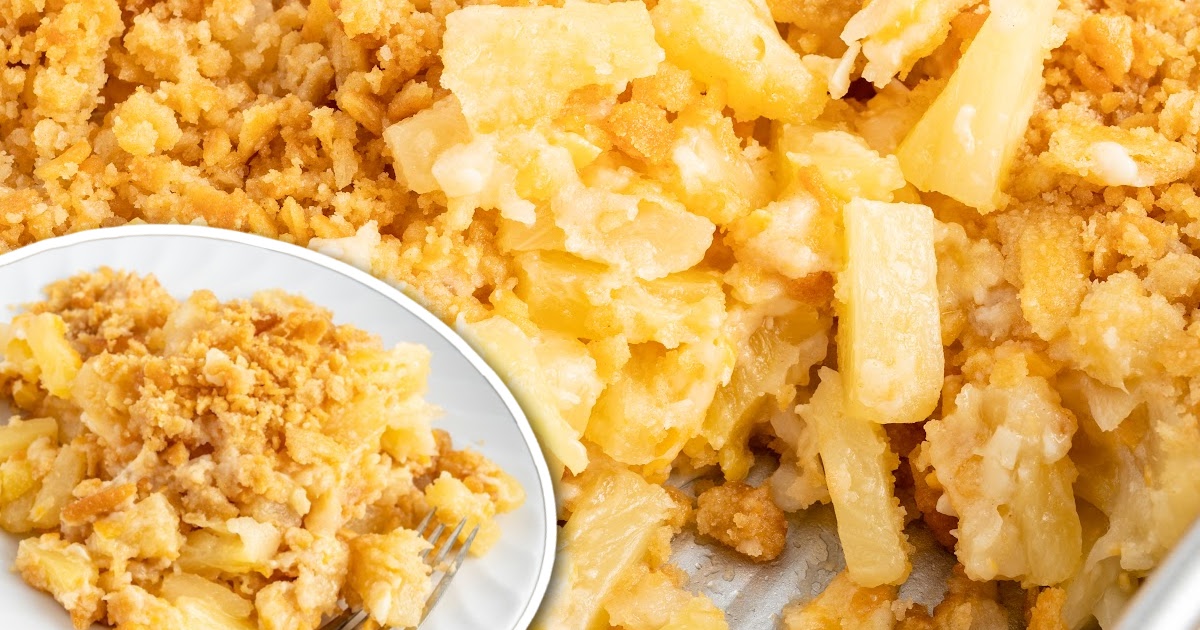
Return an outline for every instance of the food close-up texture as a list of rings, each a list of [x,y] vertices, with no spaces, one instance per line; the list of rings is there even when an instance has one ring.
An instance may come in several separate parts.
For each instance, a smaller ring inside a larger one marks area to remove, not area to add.
[[[1019,622],[1041,628],[1107,626],[1200,510],[1199,389],[1200,202],[1195,185],[1200,112],[1200,4],[1191,0],[653,0],[643,2],[392,0],[14,0],[0,4],[0,253],[68,232],[135,222],[199,224],[262,234],[334,255],[400,287],[464,333],[516,392],[551,462],[560,502],[560,566],[538,622],[546,629],[717,629],[730,625],[710,599],[687,590],[669,556],[671,537],[688,528],[759,563],[780,554],[790,513],[832,502],[847,568],[822,595],[779,611],[783,627],[1006,628],[1012,608],[997,593],[1023,590]],[[958,562],[942,604],[930,611],[898,598],[913,563],[906,527],[926,527]],[[695,501],[666,483],[674,472],[719,476]],[[765,484],[744,485],[756,457],[779,462]]]

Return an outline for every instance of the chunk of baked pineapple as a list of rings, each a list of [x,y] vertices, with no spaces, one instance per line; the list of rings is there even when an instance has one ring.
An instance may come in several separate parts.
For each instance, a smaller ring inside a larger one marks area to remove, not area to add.
[[[441,56],[445,68],[440,82],[458,97],[464,114],[474,130],[483,132],[553,116],[566,102],[573,91],[589,86],[599,86],[614,95],[623,91],[629,80],[653,74],[665,55],[655,40],[654,29],[643,3],[621,2],[604,5],[570,0],[562,7],[526,7],[470,6],[448,15]]]
[[[705,271],[687,270],[653,280],[624,280],[605,266],[561,252],[541,251],[521,254],[516,257],[518,284],[515,292],[529,305],[530,318],[540,326],[585,339],[600,339],[618,334],[624,335],[629,343],[658,342],[669,348],[715,336],[724,318],[724,294],[719,277]]]
[[[71,445],[66,445],[59,449],[51,469],[43,480],[35,501],[30,511],[30,520],[39,529],[50,529],[58,526],[61,510],[73,499],[72,492],[87,472],[87,457],[82,448]]]
[[[350,557],[347,586],[374,620],[383,626],[414,627],[420,623],[423,605],[432,592],[431,567],[421,559],[420,554],[431,547],[430,543],[413,530],[398,529],[386,534],[369,534],[360,536],[350,541]]]
[[[574,510],[560,534],[559,585],[548,597],[533,627],[548,630],[590,630],[606,627],[602,608],[626,572],[645,559],[652,543],[670,526],[668,522],[673,506],[671,498],[662,487],[650,484],[636,474],[616,467],[592,470],[583,478],[581,495],[575,501]]]
[[[489,362],[509,386],[526,413],[552,465],[565,466],[577,475],[588,465],[587,451],[580,441],[581,431],[568,422],[561,410],[554,402],[556,398],[542,372],[531,337],[515,324],[504,317],[493,317],[469,324],[461,320],[457,323],[457,329]]]
[[[847,257],[845,269],[839,274],[836,291],[839,320],[838,337],[839,365],[844,379],[848,411],[857,417],[885,423],[923,421],[936,406],[941,391],[944,361],[941,340],[934,233],[935,221],[929,208],[920,205],[878,202],[856,199],[845,206],[843,214]]]
[[[585,436],[615,460],[630,465],[666,466],[675,458],[686,442],[700,433],[706,412],[712,401],[717,387],[729,378],[733,360],[732,353],[723,342],[700,342],[668,350],[657,344],[649,343],[631,347],[631,357],[615,379],[601,395],[594,408]]]
[[[902,142],[896,153],[906,178],[921,190],[939,192],[986,213],[998,208],[1010,164],[1023,139],[1042,81],[1043,59],[1049,50],[1051,29],[1059,0],[997,0],[991,3],[991,13],[963,56],[944,89]]]
[[[861,76],[879,88],[886,86],[894,77],[906,75],[916,61],[934,51],[946,38],[950,29],[950,21],[964,8],[971,4],[973,0],[872,0],[846,23],[840,38],[850,47],[860,46],[867,61]]]
[[[178,564],[183,570],[203,576],[209,576],[218,572],[237,573],[258,573],[269,576],[274,569],[272,562],[282,541],[282,536],[276,527],[267,523],[261,523],[250,517],[238,517],[227,520],[224,530],[212,529],[197,529],[188,534],[179,555]]]
[[[16,366],[24,379],[31,382],[37,381],[52,395],[64,399],[70,396],[72,383],[82,364],[81,357],[68,341],[66,324],[59,315],[50,313],[23,313],[14,318],[6,333],[6,342],[1,349],[5,361]]]
[[[57,442],[58,430],[58,422],[52,418],[38,418],[27,420],[13,418],[8,424],[0,428],[0,461],[5,461],[29,448],[32,443],[41,438],[49,438],[52,442]]]
[[[433,173],[433,167],[439,157],[450,148],[470,141],[472,136],[457,99],[451,96],[440,100],[410,117],[387,128],[383,135],[393,160],[397,177],[413,191],[422,194],[438,190],[440,185]]]
[[[88,539],[88,547],[108,557],[124,560],[136,558],[151,559],[163,558],[173,560],[179,557],[184,543],[184,536],[178,531],[180,523],[177,512],[162,493],[153,493],[130,507],[105,516],[94,523],[92,536]]]
[[[164,578],[160,588],[160,593],[163,598],[178,606],[180,599],[190,598],[213,603],[220,610],[235,618],[247,620],[254,612],[253,603],[233,591],[229,587],[193,574],[185,573],[171,573]]]
[[[473,492],[460,480],[443,471],[440,476],[425,488],[425,498],[431,508],[436,509],[436,518],[448,528],[455,528],[460,521],[466,519],[466,524],[459,535],[459,541],[465,541],[474,529],[479,528],[469,553],[478,556],[487,552],[498,540],[501,532],[499,526],[495,521],[496,507],[487,494]]]
[[[565,234],[564,249],[582,258],[608,264],[623,275],[652,280],[691,268],[702,260],[712,242],[715,226],[706,218],[689,212],[685,206],[646,181],[640,180],[623,170],[598,167],[586,174],[585,186],[565,187],[550,202],[555,224]],[[663,234],[671,234],[671,239],[662,239]]]
[[[1022,357],[1015,355],[1006,367],[995,369],[991,385],[966,384],[955,399],[953,413],[926,425],[929,456],[951,507],[959,518],[956,554],[972,580],[1017,579],[1028,585],[1051,585],[1068,578],[1076,569],[1081,551],[1081,529],[1071,485],[1077,473],[1067,454],[1076,428],[1075,416],[1060,406],[1058,396],[1043,377],[1024,375]]]
[[[857,416],[846,406],[841,375],[823,367],[819,373],[820,383],[810,402],[796,409],[802,418],[817,429],[819,449],[827,483],[837,519],[837,529],[845,554],[848,574],[855,583],[867,587],[901,583],[906,579],[911,568],[908,556],[910,546],[903,531],[904,513],[893,493],[893,472],[900,460],[890,449],[883,427],[868,419]]]
[[[858,197],[880,201],[893,201],[893,193],[907,185],[898,160],[894,155],[881,155],[869,146],[862,137],[845,131],[824,130],[808,125],[781,125],[776,136],[774,149],[781,184],[788,189],[807,188],[812,185],[805,180],[806,171],[813,173],[823,188],[845,201]]]
[[[746,120],[762,117],[788,122],[807,122],[820,114],[827,99],[824,83],[804,65],[799,55],[782,39],[767,7],[757,0],[661,0],[651,13],[660,40],[671,63],[690,71],[704,83],[726,89],[725,97],[739,119]]]
[[[65,542],[58,534],[45,534],[40,537],[22,540],[18,546],[14,568],[28,584],[51,594],[71,615],[75,628],[83,630],[99,619],[102,612],[101,603],[104,592],[98,585],[100,570],[83,545]]]
[[[1179,347],[1187,323],[1182,314],[1161,295],[1149,293],[1134,271],[1124,271],[1112,275],[1103,281],[1092,284],[1077,313],[1068,324],[1067,354],[1074,365],[1107,386],[1125,389],[1127,383],[1151,374],[1161,362],[1164,354]]]
[[[752,428],[769,407],[789,404],[794,396],[794,375],[798,371],[807,376],[807,369],[825,357],[828,346],[828,317],[823,317],[814,309],[801,305],[790,312],[766,319],[741,347],[736,366],[728,383],[718,389],[706,413],[702,433],[710,446],[718,451],[718,461],[727,480],[739,480],[744,478],[754,460],[748,444]]]
[[[886,585],[864,588],[854,583],[844,570],[836,576],[820,595],[808,602],[791,604],[783,610],[783,630],[824,630],[832,628],[855,628],[859,630],[892,630],[896,625],[896,614],[892,609],[897,597],[897,587]]]
[[[707,218],[718,225],[723,225],[769,202],[772,190],[770,167],[767,153],[752,139],[745,148],[742,139],[734,132],[733,121],[714,107],[697,106],[681,112],[674,123],[676,139],[670,148],[670,163],[666,168],[669,172],[660,176],[689,210]]]
[[[605,602],[604,608],[608,615],[609,624],[628,630],[729,630],[723,614],[708,598],[702,595],[694,595],[683,588],[678,578],[662,571],[641,568],[628,572],[624,577],[621,584]]]

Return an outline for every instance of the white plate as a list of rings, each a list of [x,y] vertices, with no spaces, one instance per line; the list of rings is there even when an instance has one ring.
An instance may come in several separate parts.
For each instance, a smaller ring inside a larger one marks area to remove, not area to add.
[[[446,411],[435,425],[448,430],[458,445],[472,445],[517,478],[528,493],[523,507],[498,519],[504,533],[486,557],[468,560],[421,630],[526,629],[545,593],[553,560],[556,527],[553,491],[547,466],[526,418],[508,390],[483,360],[444,323],[394,288],[353,267],[309,250],[261,237],[204,227],[143,225],[95,230],[40,242],[0,256],[0,318],[7,320],[19,305],[42,299],[42,290],[49,282],[104,266],[155,275],[169,292],[181,298],[198,289],[210,289],[222,299],[248,297],[257,290],[279,288],[301,295],[333,311],[336,320],[378,334],[387,345],[403,341],[423,343],[433,354],[427,399]],[[0,532],[0,628],[71,628],[68,617],[49,596],[36,592],[5,568],[12,566],[17,538]]]

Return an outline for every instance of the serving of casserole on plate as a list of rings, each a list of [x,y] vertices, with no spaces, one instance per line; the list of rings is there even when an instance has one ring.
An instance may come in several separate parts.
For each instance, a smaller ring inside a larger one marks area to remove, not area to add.
[[[272,237],[340,258],[405,291],[463,334],[512,388],[548,457],[557,499],[559,563],[535,626],[556,630],[763,627],[1112,627],[1132,594],[1200,512],[1199,329],[1200,215],[1195,154],[1200,127],[1200,5],[1188,0],[650,0],[644,2],[391,0],[30,0],[0,5],[0,252],[63,234],[133,222],[198,224]],[[778,583],[765,614],[741,615],[748,603],[705,584],[701,547],[737,554],[739,566]],[[839,537],[821,591],[796,576],[797,528],[831,505]],[[910,592],[917,539],[931,541],[956,564],[931,598]]]

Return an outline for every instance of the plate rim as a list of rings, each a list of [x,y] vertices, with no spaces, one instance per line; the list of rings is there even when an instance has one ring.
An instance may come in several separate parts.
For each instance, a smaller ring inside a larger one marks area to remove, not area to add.
[[[186,224],[138,224],[96,228],[41,240],[0,255],[0,267],[6,267],[25,259],[56,250],[65,249],[87,242],[134,237],[189,237],[228,242],[263,249],[295,258],[329,269],[378,293],[416,316],[459,351],[484,378],[497,394],[516,421],[517,428],[530,452],[539,485],[539,495],[546,517],[546,535],[534,588],[512,630],[528,628],[544,601],[555,562],[557,546],[557,510],[553,483],[548,464],[527,416],[511,391],[487,361],[449,325],[416,300],[385,281],[352,265],[322,253],[294,244],[264,236],[216,227]]]

